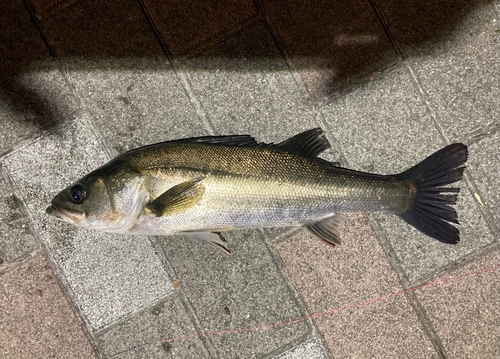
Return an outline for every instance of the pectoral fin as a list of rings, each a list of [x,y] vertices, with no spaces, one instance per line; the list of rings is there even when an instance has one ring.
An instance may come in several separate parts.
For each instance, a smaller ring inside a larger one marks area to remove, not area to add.
[[[337,214],[335,216],[329,217],[318,222],[308,224],[304,226],[307,230],[315,236],[321,239],[334,246],[342,243],[339,236],[339,232],[338,228],[344,216]]]
[[[179,184],[171,188],[162,194],[153,201],[146,205],[146,209],[152,212],[157,217],[166,216],[182,212],[193,206],[200,198],[204,192],[205,188],[200,182],[204,179],[202,178],[195,178]]]
[[[183,232],[178,234],[183,234],[189,237],[209,242],[221,249],[226,253],[229,254],[231,253],[228,247],[227,246],[225,239],[219,233],[209,232]]]

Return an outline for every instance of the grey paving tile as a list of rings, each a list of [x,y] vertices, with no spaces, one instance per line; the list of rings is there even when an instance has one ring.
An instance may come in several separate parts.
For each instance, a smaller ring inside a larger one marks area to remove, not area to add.
[[[475,201],[468,191],[467,187],[461,182],[461,193],[456,206],[460,224],[461,241],[456,245],[449,245],[443,244],[424,235],[405,223],[395,216],[388,216],[376,213],[371,216],[378,225],[380,230],[388,239],[395,251],[401,266],[408,276],[410,283],[416,283],[428,280],[434,271],[444,269],[451,263],[466,255],[481,251],[487,245],[495,240],[495,236],[491,232]]]
[[[157,28],[162,35],[167,45],[170,52],[175,56],[183,54],[198,44],[215,37],[221,33],[231,30],[247,19],[256,15],[256,9],[254,3],[250,0],[239,1],[237,2],[229,0],[217,1],[211,0],[207,1],[195,0],[179,0],[166,2],[157,0],[146,0],[145,3]]]
[[[155,247],[162,252],[172,268],[176,279],[180,281],[182,290],[199,321],[201,329],[206,332],[231,331],[220,335],[211,335],[209,338],[221,358],[260,358],[274,352],[281,347],[285,348],[309,334],[312,328],[305,322],[268,328],[264,330],[251,330],[239,332],[240,329],[261,327],[289,321],[304,316],[301,307],[276,263],[272,254],[258,231],[234,231],[224,233],[233,254],[227,255],[213,245],[184,237],[158,238]]]
[[[46,215],[45,210],[53,196],[62,189],[86,173],[107,161],[107,157],[101,144],[94,132],[87,115],[68,126],[9,155],[5,160],[5,166],[14,184],[16,193],[24,200],[32,216],[41,236],[47,243],[55,260],[60,267],[77,303],[93,328],[100,328],[139,308],[148,304],[171,292],[172,288],[165,272],[146,237],[120,236],[85,230],[60,222]]]
[[[497,120],[500,115],[500,99],[495,94],[500,90],[500,41],[497,33],[498,21],[490,1],[469,0],[459,0],[452,3],[436,2],[428,0],[416,2],[401,7],[399,2],[391,0],[380,0],[379,4],[389,24],[390,29],[396,40],[400,44],[423,87],[445,134],[452,140],[462,139],[469,132]]]
[[[340,229],[343,244],[334,248],[311,236],[305,231],[300,231],[283,241],[274,244],[274,248],[283,260],[285,271],[304,301],[308,310],[311,314],[325,345],[333,357],[353,357],[357,358],[386,357],[438,358],[432,344],[426,335],[412,306],[404,295],[383,297],[387,294],[397,292],[402,289],[397,275],[391,267],[385,252],[377,240],[366,215],[357,213],[347,215]]]
[[[498,265],[500,261],[499,250],[494,251],[485,256],[481,256],[465,266],[443,276],[433,278],[438,281],[442,279],[466,275],[488,268],[497,267],[493,270],[472,276],[460,278],[454,281],[447,281],[438,285],[429,286],[417,291],[417,296],[433,325],[436,332],[443,344],[445,355],[450,358],[471,358],[479,356],[483,358],[498,358],[500,354],[500,305],[500,278]]]
[[[274,359],[327,359],[327,357],[320,345],[318,343],[316,339],[311,339],[279,355],[274,357]]]
[[[357,80],[366,77],[372,73],[393,64],[399,60],[370,2],[362,0],[338,1],[309,1],[291,2],[283,0],[262,0],[264,10],[275,28],[295,70],[299,73],[310,96],[315,102],[333,94],[337,94]]]
[[[41,253],[0,274],[0,280],[2,284],[0,307],[0,357],[5,358],[97,358],[87,336],[85,335],[82,322],[73,309],[71,304],[60,288],[57,279],[57,274],[44,254]]]
[[[0,64],[0,126],[2,130],[0,134],[0,153],[13,148],[23,141],[37,136],[71,117],[74,112],[79,110],[79,102],[77,98],[67,85],[62,75],[58,70],[56,64],[51,58],[48,50],[30,18],[29,14],[22,1],[17,0],[4,4],[0,16],[0,32],[2,36],[0,43],[0,56],[2,60]]]
[[[480,201],[489,211],[493,218],[492,224],[496,226],[497,230],[500,230],[500,142],[500,134],[498,133],[493,136],[482,140],[469,146],[471,160],[468,167],[474,181],[478,187],[480,193],[479,195]]]
[[[357,170],[387,174],[400,172],[414,165],[445,145],[441,139],[425,106],[407,71],[401,66],[372,82],[353,91],[322,109],[327,126],[332,129],[332,136],[349,163],[349,167]],[[441,268],[467,254],[475,252],[493,241],[493,237],[481,213],[463,181],[459,184],[462,189],[457,208],[461,225],[461,243],[455,246],[446,245],[427,237],[411,227],[395,216],[376,214],[372,216],[379,225],[380,230],[396,252],[397,256],[411,283],[427,278],[436,268]]]
[[[217,134],[250,134],[264,141],[277,142],[306,129],[319,125],[318,119],[287,66],[286,62],[281,57],[266,26],[262,22],[245,29],[217,44],[212,48],[187,60],[179,60],[179,64],[184,70],[194,92]],[[269,59],[253,58],[254,53],[266,53]],[[231,53],[231,58],[225,55]]]
[[[191,358],[195,359],[211,357],[202,339],[198,338],[192,338],[183,340],[167,341],[162,339],[177,337],[189,334],[196,333],[195,326],[178,295],[173,293],[165,300],[141,311],[95,335],[97,344],[106,358]]]
[[[6,264],[26,255],[40,248],[39,244],[31,231],[29,224],[29,220],[23,210],[19,199],[15,196],[8,180],[0,164],[0,271],[3,270]]]
[[[181,137],[203,135],[208,132],[198,119],[194,109],[155,36],[153,31],[138,3],[123,0],[104,4],[98,1],[83,0],[44,22],[44,27],[50,41],[79,94],[92,114],[94,124],[115,152],[120,152],[143,145]]]

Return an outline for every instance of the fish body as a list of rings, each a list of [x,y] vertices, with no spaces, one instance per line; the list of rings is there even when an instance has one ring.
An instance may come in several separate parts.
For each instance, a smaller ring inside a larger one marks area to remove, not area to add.
[[[359,172],[339,167],[316,156],[330,146],[321,129],[313,129],[297,135],[277,145],[257,143],[251,136],[204,137],[165,142],[136,149],[123,154],[84,177],[58,194],[46,212],[63,220],[83,227],[127,234],[165,235],[184,234],[209,241],[227,249],[217,232],[242,228],[261,228],[283,226],[303,226],[315,235],[333,244],[339,244],[337,229],[340,211],[382,211],[396,214],[425,233],[443,242],[456,243],[459,239],[458,229],[449,222],[458,223],[455,210],[450,206],[455,203],[458,189],[441,187],[461,179],[468,149],[462,144],[451,145],[402,174],[382,175]]]

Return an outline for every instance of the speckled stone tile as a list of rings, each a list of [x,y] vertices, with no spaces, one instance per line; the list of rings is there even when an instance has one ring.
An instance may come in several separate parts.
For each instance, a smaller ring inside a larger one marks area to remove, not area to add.
[[[179,281],[184,295],[195,315],[203,332],[224,332],[207,336],[220,358],[260,358],[268,356],[281,348],[285,349],[311,333],[310,323],[304,321],[288,325],[273,325],[305,316],[302,307],[289,286],[259,231],[233,231],[223,233],[232,252],[228,255],[209,243],[181,236],[162,238],[158,237],[155,246],[162,253],[172,269],[175,279]],[[184,335],[197,334],[193,331]]]
[[[7,264],[31,253],[40,248],[38,241],[32,233],[27,216],[22,207],[20,199],[16,197],[8,180],[1,166],[0,160],[0,272],[4,269]]]
[[[155,0],[146,0],[145,4],[150,13],[153,20],[167,45],[170,52],[175,56],[183,54],[198,44],[211,39],[223,33],[233,29],[246,20],[256,15],[256,9],[254,3],[250,0],[242,0],[238,1],[228,0],[203,0],[193,0],[185,1],[179,0],[166,2]]]
[[[40,253],[35,256],[16,265],[0,275],[0,358],[83,358],[88,359],[97,358],[90,342],[84,331],[83,323],[74,310],[68,299],[60,289],[55,271],[44,254]]]
[[[83,0],[44,22],[44,27],[49,41],[55,50],[77,92],[92,115],[94,125],[115,154],[140,146],[187,136],[191,137],[205,135],[208,131],[207,127],[200,121],[180,81],[162,49],[146,16],[138,3],[122,0],[108,3],[92,0]]]
[[[205,344],[206,338],[191,338],[183,340],[167,341],[163,339],[186,335],[185,333],[192,332],[196,326],[178,294],[173,294],[166,299],[132,315],[96,334],[96,342],[104,355],[110,358],[180,358],[187,359],[212,358]]]
[[[496,227],[496,231],[500,231],[500,145],[500,134],[498,133],[493,136],[475,143],[470,146],[470,154],[471,160],[468,167],[474,181],[480,191],[478,203],[486,207],[493,219],[492,224]]]
[[[491,1],[472,0],[440,1],[425,0],[410,3],[402,7],[398,1],[390,0],[382,0],[377,2],[389,25],[389,29],[407,57],[408,63],[413,69],[443,131],[448,138],[453,141],[462,139],[471,131],[498,120],[500,116],[500,97],[495,95],[500,91],[500,40],[497,31],[499,27],[497,18]]]
[[[344,154],[350,168],[363,171],[384,174],[399,173],[411,167],[446,145],[429,113],[409,72],[405,66],[400,66],[384,74],[380,78],[356,89],[322,109],[326,124],[331,130],[332,142],[337,144],[340,151]],[[461,226],[461,242],[455,246],[441,243],[424,235],[394,215],[375,213],[370,217],[378,224],[378,228],[395,251],[397,258],[412,284],[426,279],[436,271],[466,255],[473,253],[493,242],[494,238],[484,217],[464,181],[457,184],[462,189],[456,206]],[[472,157],[468,161],[469,165],[479,159]]]
[[[46,242],[67,283],[84,315],[94,329],[103,327],[127,314],[155,301],[171,292],[172,287],[165,271],[146,237],[123,236],[82,229],[56,220],[45,213],[46,208],[55,194],[85,174],[106,162],[108,158],[92,127],[88,116],[84,116],[69,125],[8,155],[4,161],[6,171],[12,179],[15,192],[26,204],[41,238]]]
[[[425,310],[436,332],[443,344],[447,358],[471,358],[479,356],[483,358],[500,358],[500,269],[500,254],[498,249],[488,254],[477,258],[472,262],[456,270],[433,279],[437,281],[452,277],[465,276],[452,281],[446,281],[438,285],[428,286],[416,292],[418,299]],[[496,268],[482,273],[477,273],[480,270]],[[473,277],[468,275],[477,272]]]
[[[315,317],[314,321],[332,357],[357,357],[361,358],[384,357],[438,358],[433,346],[424,331],[412,306],[404,295],[399,295],[383,298],[386,294],[401,291],[401,285],[385,253],[374,234],[366,216],[361,214],[348,214],[340,229],[343,244],[334,248],[311,236],[305,231],[301,231],[281,242],[275,243],[274,248],[283,260],[285,271],[304,301],[309,312]],[[330,314],[320,314],[333,310],[339,310]]]
[[[275,28],[294,69],[299,74],[312,100],[319,101],[348,88],[359,80],[368,78],[370,74],[396,63],[399,59],[386,34],[371,3],[365,0],[333,1],[329,0],[292,2],[280,0],[263,0],[262,4],[271,24]]]
[[[50,57],[50,53],[41,36],[37,30],[23,1],[16,0],[4,3],[0,12],[0,59],[0,117],[0,155],[4,152],[17,147],[24,142],[45,133],[61,123],[74,118],[74,114],[80,110],[80,101],[66,82],[55,61]]]
[[[285,60],[281,57],[269,31],[263,22],[259,22],[243,30],[188,59],[182,59],[177,61],[188,79],[195,96],[199,99],[200,103],[216,134],[249,134],[256,137],[259,141],[278,142],[312,127],[317,127],[321,124],[312,106],[303,94],[301,88],[291,73]],[[266,53],[269,59],[254,58],[253,53]]]
[[[277,356],[273,357],[273,359],[327,359],[326,355],[321,347],[315,339],[311,339],[301,344],[296,346]]]

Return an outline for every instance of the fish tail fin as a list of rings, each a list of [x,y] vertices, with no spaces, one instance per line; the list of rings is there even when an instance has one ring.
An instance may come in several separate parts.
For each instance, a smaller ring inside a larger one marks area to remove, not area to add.
[[[459,143],[454,143],[436,152],[415,166],[396,176],[400,180],[411,180],[412,203],[407,210],[398,214],[401,218],[425,234],[445,243],[456,244],[460,239],[460,232],[452,223],[458,224],[456,209],[452,207],[456,202],[460,188],[454,187],[442,187],[458,181],[462,178],[468,156],[468,151],[466,145]]]

